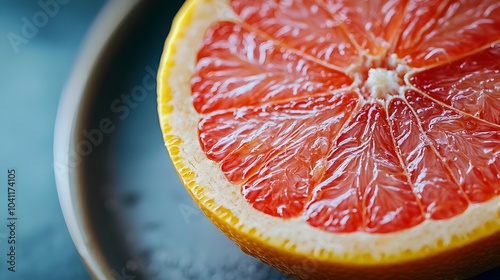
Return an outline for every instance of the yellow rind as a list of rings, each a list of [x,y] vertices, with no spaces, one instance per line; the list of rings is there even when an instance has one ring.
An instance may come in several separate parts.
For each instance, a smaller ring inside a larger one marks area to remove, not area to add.
[[[175,19],[163,53],[158,74],[158,109],[164,141],[176,169],[187,190],[197,204],[212,222],[240,246],[243,251],[258,258],[285,273],[304,279],[326,279],[332,276],[336,279],[373,278],[378,279],[395,277],[413,279],[435,277],[468,277],[484,270],[500,265],[500,199],[495,199],[489,203],[497,208],[497,216],[468,233],[458,236],[453,236],[448,243],[436,239],[434,244],[422,247],[417,251],[408,250],[399,254],[383,255],[376,258],[371,254],[354,251],[343,254],[338,254],[332,250],[316,247],[306,251],[298,249],[298,245],[289,240],[274,236],[269,236],[253,227],[249,227],[230,210],[219,204],[206,191],[207,182],[199,179],[196,164],[183,157],[180,150],[184,143],[178,132],[170,125],[177,110],[187,110],[176,107],[172,100],[172,90],[167,81],[179,73],[171,72],[176,64],[175,58],[178,48],[194,47],[196,46],[177,46],[195,18],[193,16],[197,4],[202,3],[206,4],[217,0],[188,0],[181,9]],[[347,234],[337,235],[331,233],[332,238],[346,238]],[[256,214],[265,215],[257,211]]]

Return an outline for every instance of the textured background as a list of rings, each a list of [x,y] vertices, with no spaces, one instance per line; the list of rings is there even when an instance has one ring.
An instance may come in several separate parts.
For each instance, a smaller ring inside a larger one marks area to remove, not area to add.
[[[69,0],[49,16],[35,0],[1,0],[0,6],[0,176],[0,279],[86,279],[90,278],[77,253],[65,225],[58,201],[53,172],[53,132],[59,98],[88,29],[105,1],[101,0]],[[4,253],[7,251],[5,222],[7,213],[6,186],[7,169],[12,167],[17,168],[17,214],[18,218],[17,237],[17,273],[7,272]],[[25,40],[18,45],[10,43],[9,34],[21,35]],[[23,29],[26,20],[39,25],[36,30]],[[39,12],[43,12],[48,15],[45,19]]]

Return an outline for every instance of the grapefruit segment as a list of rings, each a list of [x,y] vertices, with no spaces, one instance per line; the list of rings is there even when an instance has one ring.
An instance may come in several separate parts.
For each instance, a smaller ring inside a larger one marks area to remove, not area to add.
[[[325,160],[329,151],[329,147],[357,104],[357,95],[350,93],[320,96],[278,104],[269,104],[259,107],[245,108],[206,115],[200,123],[200,142],[207,155],[221,164],[221,169],[230,182],[244,184],[242,191],[248,202],[258,209],[272,215],[284,217],[295,217],[301,212],[310,192],[310,185],[314,186],[321,178],[324,171]]]
[[[242,0],[232,0],[230,4],[243,21],[264,32],[276,40],[285,44],[290,47],[310,55],[337,67],[344,68],[359,60],[358,52],[341,26],[340,22],[333,18],[324,7],[313,0],[297,0],[293,1],[265,0],[256,0],[252,1]]]
[[[328,11],[344,24],[350,35],[354,37],[357,45],[370,54],[376,56],[382,56],[386,54],[394,40],[397,39],[398,29],[403,16],[405,7],[408,1],[406,0],[393,0],[389,1],[379,0],[373,0],[369,1],[361,0],[322,0],[326,6]]]
[[[399,148],[403,164],[407,171],[414,191],[423,207],[426,214],[426,218],[437,219],[443,219],[452,217],[464,211],[468,207],[468,202],[466,197],[441,157],[437,153],[430,144],[426,137],[422,133],[419,127],[419,123],[408,104],[401,99],[397,98],[390,103],[388,109],[390,113],[390,121],[397,147]]]
[[[395,53],[413,67],[425,67],[436,64],[442,64],[454,60],[483,47],[500,40],[500,2],[493,0],[475,1],[477,0],[447,1],[414,0],[409,2],[398,44]]]
[[[195,74],[191,80],[193,100],[193,105],[198,112],[205,113],[222,109],[253,105],[317,93],[322,93],[337,89],[352,83],[352,79],[341,73],[301,57],[273,41],[267,40],[237,24],[230,22],[219,22],[212,26],[205,37],[203,46],[199,52]]]
[[[271,137],[272,142],[269,146],[271,152],[277,152],[276,156],[270,158],[259,172],[254,174],[244,185],[242,192],[247,201],[255,208],[267,214],[286,218],[298,216],[303,210],[309,199],[312,187],[318,184],[321,179],[326,168],[326,158],[330,150],[331,145],[341,128],[349,117],[357,104],[356,95],[349,94],[349,96],[333,97],[319,97],[315,100],[300,101],[290,106],[297,111],[300,118],[295,120],[296,124],[290,124],[298,134],[280,137],[285,134],[276,134]],[[240,157],[250,154],[244,151],[238,151]],[[288,116],[281,117],[289,119]]]
[[[307,208],[306,219],[312,225],[331,232],[341,232],[364,231],[381,233],[399,230],[411,227],[423,221],[422,211],[398,159],[385,112],[381,105],[372,103],[363,106],[347,127],[341,133],[340,138],[336,142],[328,159],[329,166],[325,173],[324,178],[314,190],[312,199]]]
[[[416,45],[417,47],[427,34],[432,32],[436,27],[438,20],[446,10],[451,1],[415,0],[410,0],[407,4],[400,30],[396,43],[393,47],[394,51],[403,57],[411,52]],[[408,60],[412,59],[408,56]]]
[[[454,110],[444,107],[438,103],[431,100],[414,91],[409,91],[405,94],[409,104],[416,111],[424,132],[439,153],[445,160],[447,165],[471,202],[483,202],[489,200],[495,195],[500,193],[500,127],[459,113]]]
[[[494,44],[489,48],[447,64],[417,73],[410,79],[411,83],[434,98],[463,112],[467,113],[496,124],[500,124],[500,44]]]

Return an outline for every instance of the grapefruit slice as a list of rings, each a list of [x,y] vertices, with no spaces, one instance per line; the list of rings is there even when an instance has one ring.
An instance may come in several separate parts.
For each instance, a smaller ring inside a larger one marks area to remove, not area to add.
[[[188,0],[178,15],[166,43],[158,77],[158,108],[164,140],[175,166],[189,193],[209,218],[244,251],[288,274],[302,279],[465,278],[500,265],[500,4],[496,1],[454,1],[392,0],[388,1],[302,0],[287,1],[269,0]]]

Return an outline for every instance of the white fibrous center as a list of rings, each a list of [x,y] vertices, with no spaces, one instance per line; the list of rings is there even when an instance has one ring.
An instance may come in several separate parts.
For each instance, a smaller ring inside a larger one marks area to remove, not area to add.
[[[402,82],[395,70],[389,70],[382,68],[373,68],[368,70],[368,77],[364,85],[366,89],[370,92],[370,96],[376,99],[385,99],[386,96],[391,95],[398,95],[399,91],[399,87],[401,86]]]
[[[361,64],[350,69],[350,76],[354,78],[357,82],[362,95],[363,95],[366,100],[372,100],[385,101],[390,97],[400,95],[405,84],[404,77],[411,69],[401,60],[397,58],[395,53],[384,58],[368,58]]]

